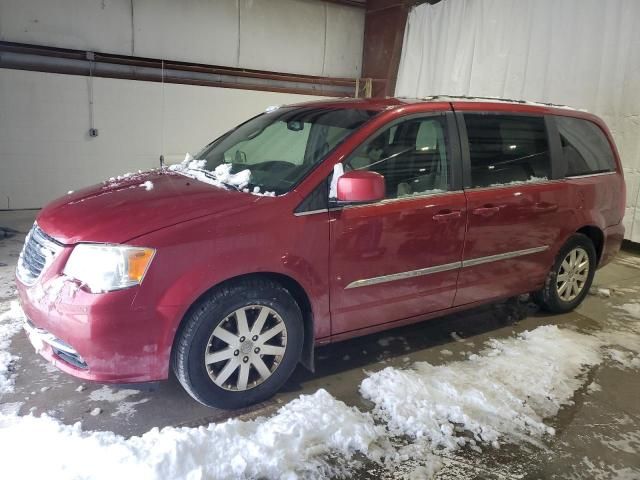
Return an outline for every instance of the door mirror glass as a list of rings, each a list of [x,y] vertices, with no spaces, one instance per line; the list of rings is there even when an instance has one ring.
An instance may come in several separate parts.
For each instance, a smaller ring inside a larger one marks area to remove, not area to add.
[[[385,184],[384,177],[377,173],[369,171],[352,171],[344,174],[337,180],[337,198],[338,202],[349,203],[366,203],[378,201],[385,198]]]

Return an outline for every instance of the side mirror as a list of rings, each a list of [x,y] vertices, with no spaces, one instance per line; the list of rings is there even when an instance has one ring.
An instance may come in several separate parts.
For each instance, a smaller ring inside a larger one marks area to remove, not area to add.
[[[378,201],[385,198],[385,186],[384,177],[377,173],[369,171],[352,171],[344,174],[338,179],[337,186],[337,201],[340,203],[365,203]]]

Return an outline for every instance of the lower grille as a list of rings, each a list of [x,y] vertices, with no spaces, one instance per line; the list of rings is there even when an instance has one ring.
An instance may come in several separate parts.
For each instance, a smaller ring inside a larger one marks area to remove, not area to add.
[[[37,351],[39,349],[38,345],[45,343],[49,345],[56,356],[75,367],[82,369],[87,369],[88,367],[86,363],[77,351],[71,346],[47,331],[34,325],[28,318],[24,324],[24,328]]]
[[[32,285],[40,276],[44,270],[48,267],[55,257],[63,248],[62,244],[46,234],[35,224],[25,239],[25,244],[19,258],[16,272],[19,279],[26,285]]]
[[[65,351],[59,350],[52,346],[52,350],[56,356],[75,367],[81,369],[88,369],[87,365],[81,357],[77,354],[73,354],[69,352]]]

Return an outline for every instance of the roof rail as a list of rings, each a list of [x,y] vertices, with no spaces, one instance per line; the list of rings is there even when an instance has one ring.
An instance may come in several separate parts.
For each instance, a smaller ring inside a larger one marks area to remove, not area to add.
[[[438,94],[420,98],[423,100],[445,100],[449,99],[456,100],[483,100],[499,102],[515,103],[522,104],[546,106],[564,108],[573,108],[566,105],[550,103],[551,102],[536,102],[519,99],[513,99],[497,97],[481,96],[453,95],[447,95]]]

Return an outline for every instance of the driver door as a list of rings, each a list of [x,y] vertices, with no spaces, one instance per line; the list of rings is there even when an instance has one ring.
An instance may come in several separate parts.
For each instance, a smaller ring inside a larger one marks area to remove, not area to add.
[[[344,170],[370,170],[385,176],[386,198],[379,202],[363,205],[350,205],[330,211],[331,238],[330,253],[332,335],[360,330],[449,308],[453,303],[462,256],[466,221],[466,200],[459,181],[460,164],[455,124],[451,113],[438,112],[397,120],[374,135],[356,150],[344,163]]]

